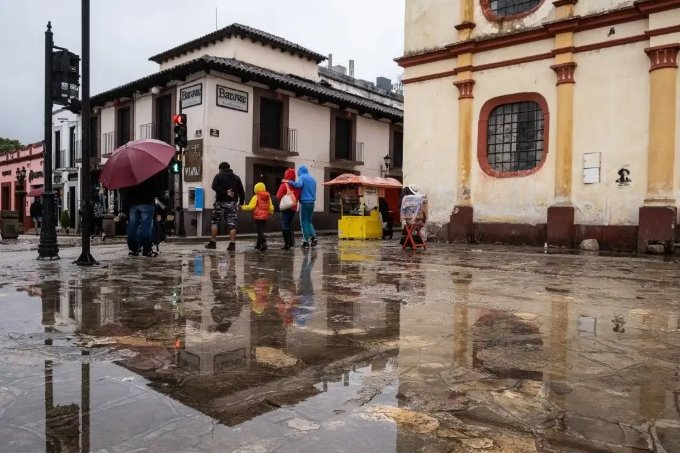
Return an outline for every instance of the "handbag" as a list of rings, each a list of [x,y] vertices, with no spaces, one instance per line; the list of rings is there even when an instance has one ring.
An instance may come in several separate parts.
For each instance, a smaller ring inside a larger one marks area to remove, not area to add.
[[[294,194],[290,189],[290,185],[286,184],[287,192],[281,199],[279,203],[279,210],[287,210],[297,205],[297,201]]]

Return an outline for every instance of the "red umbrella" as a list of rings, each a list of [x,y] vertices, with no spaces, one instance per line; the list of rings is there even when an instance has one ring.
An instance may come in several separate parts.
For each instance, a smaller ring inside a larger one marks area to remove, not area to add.
[[[130,142],[116,149],[103,167],[100,177],[100,181],[104,187],[111,190],[134,186],[148,179],[154,175],[167,168],[175,153],[175,148],[162,141],[151,139],[142,139]]]

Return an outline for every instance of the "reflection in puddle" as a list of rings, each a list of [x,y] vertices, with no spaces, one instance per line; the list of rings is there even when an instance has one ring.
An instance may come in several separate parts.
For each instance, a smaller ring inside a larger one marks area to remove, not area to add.
[[[0,432],[6,443],[2,451],[135,451],[317,451],[320,441],[328,451],[359,448],[385,452],[439,451],[578,451],[596,448],[645,450],[656,441],[672,452],[679,438],[678,316],[661,294],[652,306],[636,298],[635,282],[564,278],[557,282],[551,277],[516,271],[516,264],[491,257],[483,268],[465,266],[466,257],[407,256],[377,245],[342,245],[339,250],[322,249],[303,254],[189,254],[180,259],[159,260],[156,269],[128,260],[84,277],[64,266],[58,279],[20,286],[22,291],[1,299],[6,316],[0,323]],[[628,293],[636,306],[617,303]]]

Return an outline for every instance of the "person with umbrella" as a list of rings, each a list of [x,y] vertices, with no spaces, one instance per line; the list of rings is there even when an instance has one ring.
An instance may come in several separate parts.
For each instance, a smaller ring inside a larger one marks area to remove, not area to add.
[[[175,148],[161,141],[152,139],[143,139],[128,143],[115,150],[112,156],[105,164],[100,177],[100,181],[107,189],[126,189],[122,191],[124,210],[129,212],[128,216],[127,239],[130,256],[138,256],[141,248],[142,255],[148,257],[155,257],[159,254],[152,249],[152,241],[155,199],[161,195],[161,180],[168,165],[175,154]]]

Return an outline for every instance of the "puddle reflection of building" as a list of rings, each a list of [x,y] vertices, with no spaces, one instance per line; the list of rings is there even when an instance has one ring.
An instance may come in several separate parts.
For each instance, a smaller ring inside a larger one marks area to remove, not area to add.
[[[129,368],[153,382],[157,377],[167,382],[169,372],[184,383],[180,388],[174,388],[169,396],[210,416],[229,426],[233,426],[282,406],[295,405],[327,390],[330,382],[343,381],[348,385],[352,367],[352,356],[365,357],[365,350],[360,342],[354,341],[338,349],[326,338],[333,335],[329,325],[327,305],[333,305],[322,283],[321,251],[313,250],[301,256],[292,255],[270,261],[261,254],[250,254],[227,257],[203,254],[200,266],[193,256],[185,272],[183,285],[194,286],[191,295],[203,305],[192,314],[187,313],[182,346],[178,352],[178,368],[159,372]],[[343,325],[349,330],[337,336],[353,334],[351,327],[361,327],[361,335],[368,339],[383,338],[388,333],[399,332],[399,303],[389,310],[380,304],[373,304],[365,310],[366,318],[355,317],[356,324]],[[387,359],[381,356],[375,362],[376,369],[384,367]],[[378,316],[380,329],[365,329]],[[276,363],[280,361],[298,361],[295,365]],[[152,386],[165,394],[166,386]],[[195,272],[196,267],[202,269],[199,276]],[[125,367],[129,361],[124,360],[120,362]]]

